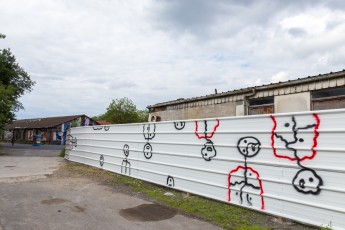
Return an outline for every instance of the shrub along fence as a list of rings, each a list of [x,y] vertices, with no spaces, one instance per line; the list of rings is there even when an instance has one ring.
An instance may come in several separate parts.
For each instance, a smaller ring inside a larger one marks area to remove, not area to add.
[[[66,159],[100,168],[169,187],[276,215],[319,226],[328,226],[335,229],[345,229],[345,110],[329,110],[302,113],[280,114],[225,118],[122,125],[80,127],[72,128],[67,135]]]

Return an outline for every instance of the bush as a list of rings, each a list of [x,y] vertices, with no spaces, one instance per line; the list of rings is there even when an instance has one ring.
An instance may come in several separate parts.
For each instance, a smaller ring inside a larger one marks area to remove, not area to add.
[[[62,149],[59,156],[61,157],[65,157],[65,149]]]

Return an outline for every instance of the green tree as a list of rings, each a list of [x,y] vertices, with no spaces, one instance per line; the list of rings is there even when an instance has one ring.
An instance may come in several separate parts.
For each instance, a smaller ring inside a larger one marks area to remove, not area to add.
[[[23,109],[23,105],[19,102],[19,98],[27,92],[30,92],[35,82],[31,80],[29,75],[25,71],[16,61],[15,56],[11,53],[10,49],[0,49],[0,109],[0,129],[2,129],[6,123],[8,123],[15,119],[15,114],[18,110]],[[0,39],[4,39],[6,36],[0,33]]]
[[[101,115],[93,117],[94,120],[105,120],[111,122],[115,124],[132,123],[142,122],[146,122],[148,118],[148,111],[146,110],[137,110],[136,106],[132,101],[132,100],[126,97],[123,98],[114,100],[115,99],[113,99],[108,107],[106,113]]]

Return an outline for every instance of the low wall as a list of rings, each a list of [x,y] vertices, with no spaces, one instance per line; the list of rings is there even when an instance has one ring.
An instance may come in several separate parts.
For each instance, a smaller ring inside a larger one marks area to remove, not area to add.
[[[345,110],[330,110],[303,113],[281,114],[184,121],[85,127],[72,128],[67,138],[66,155],[67,159],[169,187],[272,214],[319,226],[326,226],[336,229],[345,229]]]

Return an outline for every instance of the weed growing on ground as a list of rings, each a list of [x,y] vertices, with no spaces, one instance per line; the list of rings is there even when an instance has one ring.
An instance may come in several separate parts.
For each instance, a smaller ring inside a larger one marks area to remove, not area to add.
[[[60,152],[59,156],[61,157],[65,157],[65,149],[62,149]]]

